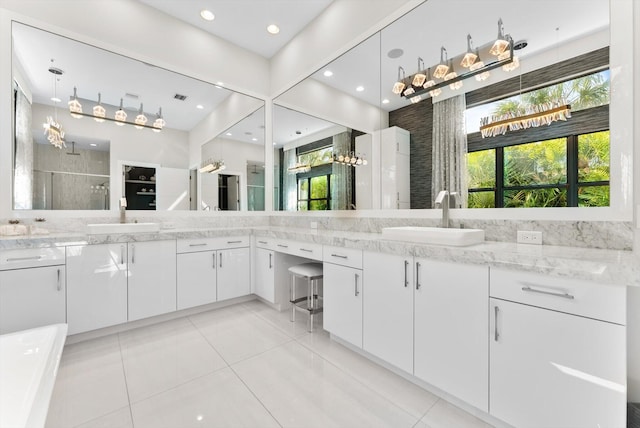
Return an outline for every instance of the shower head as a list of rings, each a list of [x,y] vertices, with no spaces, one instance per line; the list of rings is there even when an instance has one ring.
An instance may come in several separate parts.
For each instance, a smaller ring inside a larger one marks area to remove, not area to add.
[[[72,150],[73,151],[65,153],[68,155],[80,156],[80,153],[76,153],[75,150],[75,141],[73,141],[71,142],[72,146]]]

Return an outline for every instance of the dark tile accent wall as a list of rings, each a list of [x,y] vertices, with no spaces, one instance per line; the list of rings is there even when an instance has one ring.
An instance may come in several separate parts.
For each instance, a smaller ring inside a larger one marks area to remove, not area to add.
[[[432,154],[433,110],[433,103],[429,99],[389,112],[389,126],[397,126],[410,132],[410,187],[411,209],[431,208]]]

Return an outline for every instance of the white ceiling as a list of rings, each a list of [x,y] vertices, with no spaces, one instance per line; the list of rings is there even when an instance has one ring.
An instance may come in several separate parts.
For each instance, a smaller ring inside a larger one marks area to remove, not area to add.
[[[270,58],[295,36],[302,29],[315,18],[330,4],[333,0],[137,0],[170,15],[266,58]],[[214,13],[215,17],[214,21],[206,21],[200,17],[200,13],[204,8]],[[269,34],[265,28],[272,23],[280,26],[280,32],[276,35]]]

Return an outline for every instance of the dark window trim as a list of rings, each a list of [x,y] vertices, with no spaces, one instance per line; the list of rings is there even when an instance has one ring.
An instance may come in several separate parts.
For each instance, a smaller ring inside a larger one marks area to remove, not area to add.
[[[310,211],[310,206],[311,202],[316,201],[327,201],[327,210],[331,210],[331,173],[325,174],[321,173],[317,170],[325,166],[323,165],[319,167],[315,167],[317,174],[310,174],[313,170],[308,173],[301,174],[297,174],[296,186],[297,192],[297,201],[296,210],[300,211],[299,210],[299,206],[300,202],[306,202],[307,207],[307,211]],[[327,198],[315,198],[301,199],[299,192],[299,184],[300,180],[307,180],[307,183],[309,195],[311,195],[311,179],[315,177],[319,177],[322,176],[327,176]]]

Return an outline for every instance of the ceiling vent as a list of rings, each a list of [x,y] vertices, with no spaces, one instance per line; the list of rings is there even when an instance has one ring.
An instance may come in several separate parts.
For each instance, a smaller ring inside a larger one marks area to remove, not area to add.
[[[177,93],[174,95],[174,99],[180,100],[181,101],[185,101],[187,97],[186,95],[178,94]]]

